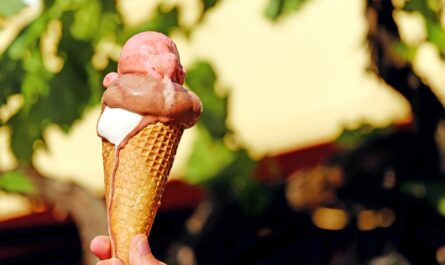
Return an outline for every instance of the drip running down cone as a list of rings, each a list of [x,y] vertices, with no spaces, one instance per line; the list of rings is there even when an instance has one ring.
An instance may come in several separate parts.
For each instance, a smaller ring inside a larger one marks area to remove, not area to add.
[[[128,247],[133,237],[137,234],[149,234],[157,211],[160,205],[163,192],[183,130],[181,126],[171,126],[159,123],[147,126],[129,140],[125,147],[120,150],[118,159],[119,167],[115,169],[116,161],[114,145],[103,140],[103,154],[106,189],[109,190],[110,186],[114,184],[114,194],[107,194],[106,200],[110,217],[110,232],[114,240],[112,252],[114,256],[127,262],[128,256]],[[116,170],[113,184],[111,178],[114,170]],[[112,205],[110,200],[110,196],[114,197]]]

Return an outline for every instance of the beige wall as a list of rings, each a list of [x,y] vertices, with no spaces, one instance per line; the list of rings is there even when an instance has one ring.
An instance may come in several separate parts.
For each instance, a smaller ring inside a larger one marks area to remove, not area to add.
[[[368,57],[364,41],[366,26],[363,15],[363,1],[351,0],[312,0],[299,13],[274,24],[263,19],[263,9],[267,1],[249,0],[225,0],[209,14],[189,40],[177,33],[172,36],[178,46],[185,66],[200,58],[209,59],[217,69],[221,91],[230,91],[232,100],[230,106],[229,123],[241,141],[255,157],[271,154],[335,139],[345,126],[355,126],[365,121],[380,126],[409,119],[409,106],[401,97],[365,71]],[[84,119],[76,123],[70,135],[64,135],[58,128],[50,128],[46,134],[50,149],[38,153],[35,160],[43,172],[63,179],[76,181],[99,193],[103,190],[100,141],[95,132],[95,125],[100,111],[96,109],[89,112]],[[189,131],[181,144],[173,175],[179,175],[193,136]],[[191,24],[197,16],[196,1],[184,3],[186,14],[182,19]],[[151,1],[121,1],[124,9],[138,10],[151,9],[152,5],[143,5]],[[146,14],[134,13],[128,17],[130,23],[134,23]]]

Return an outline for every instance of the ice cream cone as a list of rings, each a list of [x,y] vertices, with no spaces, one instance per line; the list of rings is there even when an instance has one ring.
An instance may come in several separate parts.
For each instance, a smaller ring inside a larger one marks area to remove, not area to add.
[[[116,157],[115,146],[103,139],[103,156],[106,192],[106,200],[108,211],[109,232],[112,243],[112,255],[128,264],[129,252],[129,245],[133,236],[142,233],[149,234],[157,211],[160,205],[161,198],[184,127],[180,125],[167,125],[158,122],[147,126],[129,139],[127,144],[119,151]],[[114,180],[112,177],[114,171]]]

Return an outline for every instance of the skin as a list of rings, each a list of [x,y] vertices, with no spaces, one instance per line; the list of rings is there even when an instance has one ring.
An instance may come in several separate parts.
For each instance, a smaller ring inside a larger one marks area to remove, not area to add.
[[[132,240],[130,246],[130,265],[167,265],[159,261],[154,257],[148,244],[148,241],[146,236],[142,234],[137,234]],[[101,260],[95,265],[125,265],[122,261],[116,258],[111,258],[111,245],[110,240],[108,236],[96,236],[92,241],[90,246],[91,251]]]

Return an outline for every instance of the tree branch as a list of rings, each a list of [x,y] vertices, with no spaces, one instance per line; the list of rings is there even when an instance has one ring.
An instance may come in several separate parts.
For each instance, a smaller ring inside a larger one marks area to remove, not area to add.
[[[430,139],[434,136],[438,123],[443,116],[444,108],[436,96],[428,85],[424,83],[414,71],[411,63],[398,55],[395,49],[396,44],[401,43],[401,41],[397,25],[393,17],[394,8],[392,1],[380,0],[367,0],[366,11],[366,16],[369,28],[367,36],[367,43],[369,44],[371,56],[371,68],[376,74],[408,100],[411,105],[413,113],[416,132],[422,139]]]

